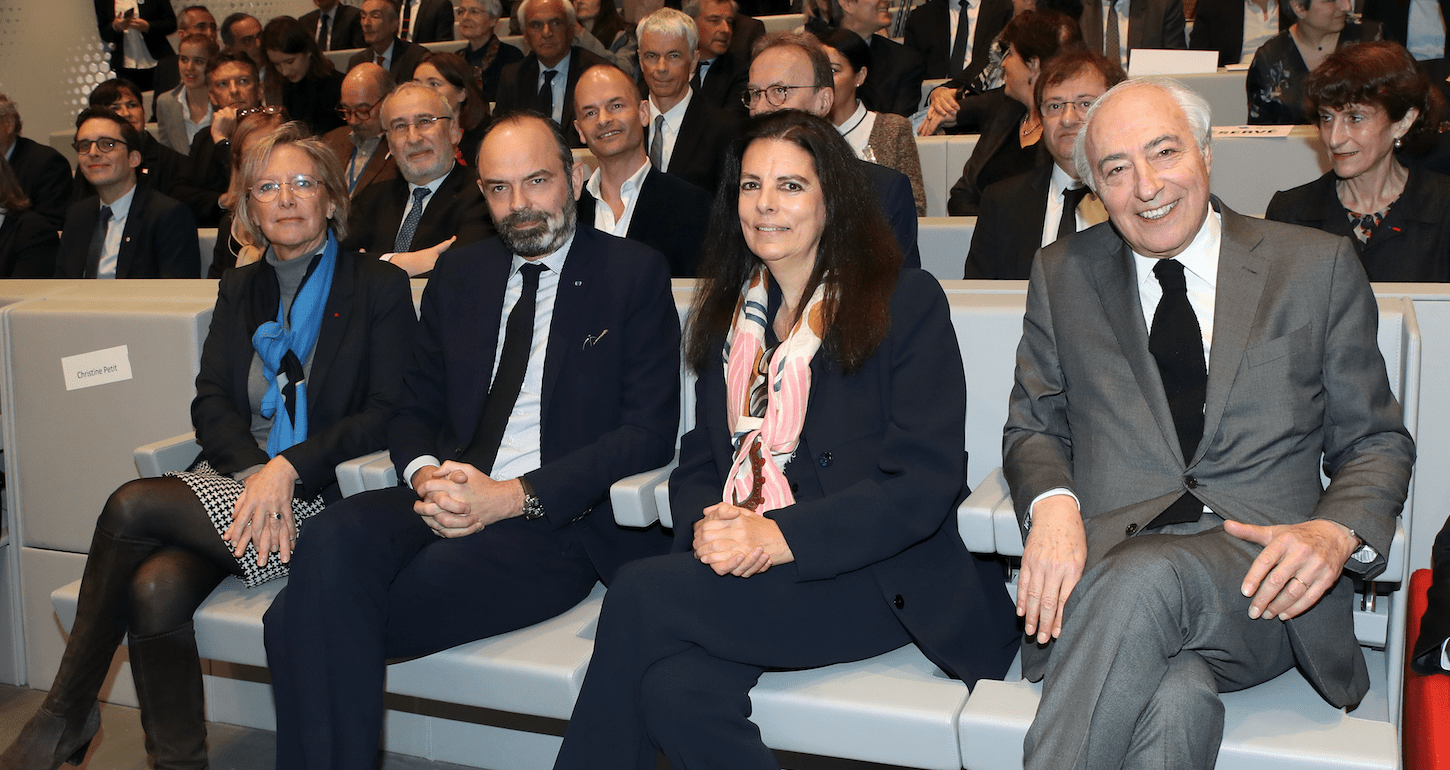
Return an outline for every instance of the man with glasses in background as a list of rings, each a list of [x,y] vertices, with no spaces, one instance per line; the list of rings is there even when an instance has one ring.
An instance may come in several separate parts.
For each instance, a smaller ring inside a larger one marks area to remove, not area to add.
[[[222,216],[219,198],[227,192],[230,181],[230,137],[235,126],[247,111],[261,108],[261,90],[257,67],[250,57],[240,52],[225,50],[207,64],[206,75],[213,110],[212,121],[207,130],[198,132],[193,139],[185,167],[175,180],[171,194],[189,208],[200,227],[217,227]],[[276,107],[268,110],[282,110]]]
[[[336,155],[343,170],[350,197],[354,198],[371,184],[397,178],[397,165],[383,137],[381,102],[394,89],[394,82],[386,71],[374,63],[366,62],[349,71],[341,87],[341,101],[336,109],[348,125],[334,129],[323,136],[322,140]]]
[[[372,62],[387,70],[396,82],[404,82],[412,79],[414,69],[428,52],[421,45],[399,38],[399,0],[363,0],[361,24],[366,47],[348,60],[348,70],[366,62]]]
[[[53,229],[60,229],[71,194],[70,165],[62,155],[51,147],[22,136],[23,123],[16,104],[5,93],[0,93],[0,153],[9,163],[22,189],[31,202],[31,209],[46,220]]]
[[[67,211],[56,267],[57,278],[200,278],[200,260],[195,221],[179,202],[144,185],[138,186],[136,170],[142,160],[139,135],[135,127],[107,107],[89,107],[78,116],[74,144],[81,172],[98,193],[76,202]]]
[[[451,247],[470,244],[495,235],[473,170],[455,160],[462,130],[447,101],[431,88],[411,82],[401,84],[383,100],[380,110],[382,129],[387,133],[388,145],[401,176],[372,185],[355,198],[343,251],[364,251],[368,256],[390,261],[415,276],[430,272],[439,255]]]

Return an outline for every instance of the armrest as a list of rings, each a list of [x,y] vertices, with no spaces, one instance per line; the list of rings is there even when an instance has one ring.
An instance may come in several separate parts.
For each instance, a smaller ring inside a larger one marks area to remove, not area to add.
[[[997,545],[993,519],[994,512],[1005,500],[1010,506],[1010,495],[1002,470],[999,466],[992,470],[987,476],[957,508],[958,529],[961,538],[969,551],[984,554],[996,553]]]
[[[666,466],[630,476],[620,480],[611,485],[609,493],[616,523],[623,526],[644,528],[661,519],[661,515],[656,496],[656,488],[668,481],[670,473],[679,465],[675,460]]]
[[[186,470],[200,454],[200,447],[196,440],[194,431],[188,433],[138,447],[133,452],[134,461],[142,478],[161,477],[165,472]]]
[[[387,451],[382,451],[368,456],[372,459],[362,465],[361,469],[362,485],[362,490],[374,490],[391,488],[398,485],[397,469]]]
[[[1374,579],[1378,582],[1399,583],[1406,581],[1406,535],[1403,517],[1397,517],[1395,528],[1389,551],[1386,555],[1386,570]]]
[[[340,490],[343,497],[348,497],[370,488],[364,482],[364,468],[380,459],[387,460],[389,456],[387,450],[383,450],[344,461],[336,466],[336,475]]]
[[[655,497],[659,520],[664,528],[673,528],[672,516],[670,508],[668,481],[668,476],[667,478],[655,488]]]

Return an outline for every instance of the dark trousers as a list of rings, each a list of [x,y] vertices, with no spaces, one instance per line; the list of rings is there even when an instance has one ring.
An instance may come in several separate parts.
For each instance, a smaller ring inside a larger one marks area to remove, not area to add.
[[[554,531],[546,520],[507,519],[464,538],[441,539],[411,510],[417,496],[403,487],[360,494],[339,502],[308,522],[306,543],[294,553],[290,581],[265,615],[265,637],[277,711],[277,767],[281,770],[373,767],[382,726],[385,661],[416,657],[537,623],[567,611],[586,596],[598,578],[582,547],[573,541],[568,530]]]
[[[640,560],[623,567],[606,593],[593,654],[555,769],[653,770],[657,748],[678,768],[736,770],[779,769],[773,753],[762,743],[758,728],[748,720],[751,710],[748,693],[765,669],[810,668],[871,657],[911,642],[868,569],[826,580],[797,582],[795,564],[781,565],[747,579],[718,575],[686,552]]]

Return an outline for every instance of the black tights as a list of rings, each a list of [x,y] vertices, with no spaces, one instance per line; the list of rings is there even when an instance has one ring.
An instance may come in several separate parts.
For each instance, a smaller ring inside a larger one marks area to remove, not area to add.
[[[173,477],[139,479],[128,482],[111,495],[95,525],[119,540],[154,542],[156,547],[131,574],[106,575],[107,579],[129,583],[128,628],[132,637],[148,637],[174,630],[190,621],[195,611],[227,574],[241,574],[240,567],[212,524],[202,504],[186,483]]]

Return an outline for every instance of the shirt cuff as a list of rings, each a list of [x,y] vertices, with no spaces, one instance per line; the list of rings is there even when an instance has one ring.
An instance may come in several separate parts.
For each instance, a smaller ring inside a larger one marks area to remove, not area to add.
[[[441,465],[441,463],[435,456],[429,455],[424,455],[416,458],[407,465],[404,470],[404,476],[400,481],[406,485],[411,485],[411,480],[413,476],[419,469],[432,465]]]
[[[1442,651],[1440,659],[1440,665],[1443,670],[1450,672],[1450,638],[1444,643],[1442,645]]]
[[[378,258],[382,261],[390,263],[397,253],[385,253]]]
[[[1023,525],[1024,531],[1030,530],[1035,506],[1041,501],[1049,497],[1060,495],[1065,495],[1071,497],[1076,505],[1081,509],[1080,501],[1072,491],[1067,488],[1053,488],[1039,495],[1033,499],[1028,508],[1026,520]]]

